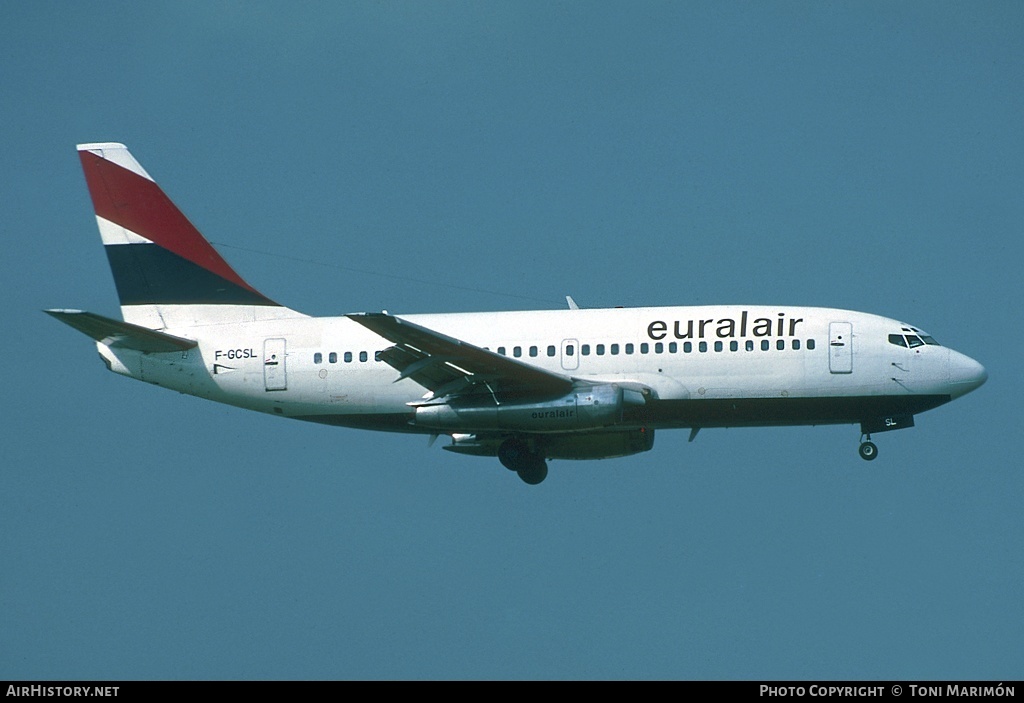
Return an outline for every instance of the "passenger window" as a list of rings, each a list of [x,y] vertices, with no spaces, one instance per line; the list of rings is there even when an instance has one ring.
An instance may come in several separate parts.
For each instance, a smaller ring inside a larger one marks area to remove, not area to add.
[[[590,354],[590,345],[588,344],[585,344],[581,345],[581,355],[582,355],[586,356]]]
[[[570,357],[574,355],[575,351],[574,346],[572,345],[566,345],[565,350],[565,355]]]
[[[521,346],[515,346],[513,349],[513,356],[517,358],[521,357],[522,355],[522,350]]]
[[[678,344],[675,342],[670,342],[668,347],[669,351],[669,352],[674,354],[677,353],[678,349]]]
[[[628,355],[632,355],[634,352],[634,345],[631,343],[627,343],[625,346],[625,353]]]
[[[764,351],[768,351],[770,348],[770,342],[766,339],[761,341],[761,350]]]
[[[723,351],[724,346],[722,341],[716,341],[714,344],[714,348],[716,352],[720,352]]]
[[[329,355],[329,363],[337,363],[337,353],[332,351]]]
[[[745,349],[749,352],[754,350],[754,345],[753,340],[746,340],[745,345]]]
[[[344,355],[344,360],[347,364],[352,362],[352,352],[345,352]],[[336,354],[332,353],[332,358],[333,356],[336,360]]]
[[[646,343],[641,343],[640,348],[640,353],[643,354],[648,354],[649,352],[649,344],[645,342]]]
[[[815,348],[815,340],[813,339],[808,339],[806,342],[806,348],[809,350],[814,350]]]
[[[701,353],[707,352],[708,347],[707,346],[707,342],[703,341],[700,341],[698,347],[700,352],[703,352]]]
[[[366,362],[368,359],[368,355],[366,351],[361,351],[359,354],[359,361],[362,362]]]
[[[683,346],[683,349],[684,353],[691,353],[692,351],[692,343],[690,342],[685,342]]]
[[[531,346],[529,349],[529,356],[534,357],[538,356],[538,347],[536,346]]]
[[[376,351],[374,354],[374,359],[377,363],[378,362],[382,361],[382,356],[383,352],[381,351]]]
[[[734,340],[733,340],[731,341],[730,342],[730,351],[734,352],[738,350],[738,341]]]
[[[785,348],[785,340],[780,339],[776,341],[776,346],[777,350],[784,350]]]
[[[547,355],[550,357],[554,357],[556,354],[556,347],[553,345],[549,345],[547,348]]]
[[[322,355],[323,354],[318,352],[314,354],[314,364],[321,364],[323,359]]]
[[[596,354],[599,355],[604,355],[605,351],[605,345],[603,344],[597,344],[596,347]]]
[[[888,339],[889,343],[898,346],[906,347],[907,345],[906,341],[902,335],[896,334],[889,334]]]
[[[503,346],[499,346],[497,349],[497,353],[501,355],[506,355],[506,348]],[[569,355],[571,355],[571,347],[569,347]]]
[[[801,343],[799,339],[793,339],[792,342],[792,348],[795,350],[799,350],[801,347]]]
[[[610,347],[610,353],[613,355],[618,355],[620,349],[619,344],[612,344]]]

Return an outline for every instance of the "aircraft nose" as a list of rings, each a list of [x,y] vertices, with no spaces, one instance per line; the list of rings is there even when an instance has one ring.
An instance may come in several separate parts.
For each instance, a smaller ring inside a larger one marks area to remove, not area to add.
[[[988,377],[987,371],[980,363],[965,355],[951,351],[949,359],[949,379],[952,389],[952,397],[959,397],[983,385]]]

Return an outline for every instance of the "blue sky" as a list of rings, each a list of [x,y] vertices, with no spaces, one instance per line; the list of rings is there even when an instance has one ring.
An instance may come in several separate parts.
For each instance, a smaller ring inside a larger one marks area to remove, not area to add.
[[[0,448],[0,679],[1019,679],[1024,677],[1024,530],[1019,430],[1024,181],[1024,8],[1013,2],[549,3],[14,2],[1,4],[0,104],[9,174],[0,184],[9,249],[2,261],[9,357]],[[424,440],[287,422],[163,391],[106,373],[89,341],[40,313],[46,307],[75,307],[116,315],[116,299],[74,147],[89,141],[122,141],[246,280],[277,301],[314,315],[385,309],[399,313],[563,307],[566,293],[585,306],[737,303],[834,306],[905,319],[986,365],[991,379],[978,392],[919,417],[915,429],[877,436],[881,457],[870,465],[857,458],[855,426],[705,431],[690,445],[685,432],[663,432],[645,455],[599,462],[554,462],[545,484],[530,488],[491,460],[451,455]]]

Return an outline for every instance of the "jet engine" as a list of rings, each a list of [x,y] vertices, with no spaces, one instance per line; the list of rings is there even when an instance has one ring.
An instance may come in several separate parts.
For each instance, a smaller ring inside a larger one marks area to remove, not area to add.
[[[640,391],[613,383],[583,386],[560,398],[538,402],[498,404],[488,397],[487,404],[461,402],[427,404],[416,407],[414,424],[419,427],[468,433],[483,431],[496,431],[542,433],[579,432],[612,426],[622,422],[624,408],[628,406],[643,406],[646,396]]]

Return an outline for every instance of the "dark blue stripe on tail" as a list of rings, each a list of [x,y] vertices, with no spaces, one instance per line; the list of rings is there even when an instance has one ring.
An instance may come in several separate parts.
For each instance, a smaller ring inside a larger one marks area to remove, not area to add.
[[[208,270],[157,245],[137,243],[105,246],[121,305],[166,304],[228,304],[273,306],[277,304],[258,293],[240,286]]]

